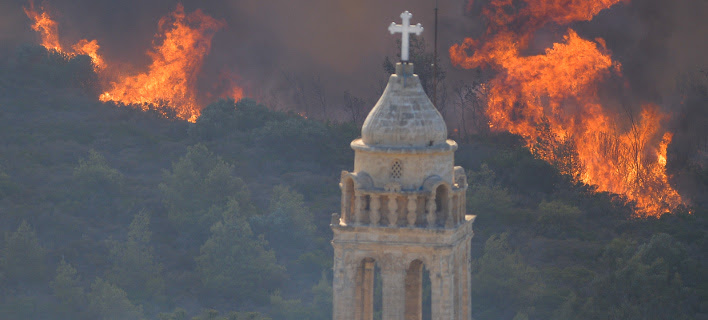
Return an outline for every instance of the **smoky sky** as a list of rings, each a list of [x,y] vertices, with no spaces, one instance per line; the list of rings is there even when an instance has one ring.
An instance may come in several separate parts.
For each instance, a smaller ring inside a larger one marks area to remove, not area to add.
[[[145,53],[151,46],[159,19],[175,9],[178,3],[182,3],[187,13],[200,9],[208,15],[226,22],[226,26],[217,32],[212,42],[212,49],[205,61],[202,77],[216,77],[223,72],[235,73],[242,83],[256,89],[278,81],[284,73],[296,73],[306,75],[319,75],[331,91],[342,91],[350,88],[354,91],[364,91],[373,83],[385,78],[381,67],[384,57],[395,55],[395,36],[388,34],[387,27],[390,22],[400,21],[399,15],[404,9],[413,12],[413,23],[421,22],[425,28],[424,37],[432,40],[434,1],[415,1],[393,0],[389,1],[293,0],[178,1],[168,0],[138,1],[72,0],[49,0],[42,2],[58,22],[60,36],[65,46],[83,38],[96,39],[101,46],[100,52],[109,62],[129,64],[137,69],[150,63]],[[30,28],[30,23],[22,11],[22,6],[28,6],[28,1],[15,0],[0,5],[2,21],[0,26],[4,31],[0,38],[4,42],[37,42],[37,36]],[[464,16],[464,2],[457,0],[443,0],[439,2],[441,25],[440,40],[441,55],[445,52],[445,47],[460,38],[470,24]],[[456,37],[448,36],[450,30],[455,30]]]
[[[421,22],[425,29],[423,36],[428,44],[432,44],[435,0],[251,0],[207,1],[181,0],[187,13],[200,9],[207,14],[226,23],[226,27],[218,31],[213,39],[211,52],[205,60],[200,80],[203,86],[213,85],[215,79],[227,74],[236,75],[239,83],[251,90],[264,92],[283,84],[283,74],[298,74],[306,77],[319,76],[329,95],[340,96],[345,89],[364,97],[386,77],[381,66],[385,56],[395,56],[395,36],[388,34],[387,25],[393,21],[400,22],[399,14],[405,9],[413,13],[412,23]],[[604,38],[615,60],[619,61],[637,99],[661,103],[674,93],[677,80],[681,75],[708,67],[708,0],[633,0],[620,3],[602,12],[591,21],[575,23],[569,26],[550,26],[538,33],[539,51],[560,40],[568,27],[574,28],[584,39]],[[150,62],[146,53],[154,39],[159,19],[175,9],[179,1],[169,0],[47,0],[36,4],[43,4],[58,22],[60,36],[65,46],[84,38],[98,40],[102,53],[109,62],[123,64],[138,71]],[[479,37],[484,33],[485,21],[480,9],[489,1],[474,1],[471,6],[464,0],[439,0],[439,52],[450,81],[463,81],[474,75],[473,71],[456,69],[449,65],[447,50],[451,44],[460,42],[466,37]],[[18,0],[1,0],[0,7],[0,41],[4,50],[22,43],[37,43],[38,36],[30,29],[30,21],[21,10],[29,2]]]

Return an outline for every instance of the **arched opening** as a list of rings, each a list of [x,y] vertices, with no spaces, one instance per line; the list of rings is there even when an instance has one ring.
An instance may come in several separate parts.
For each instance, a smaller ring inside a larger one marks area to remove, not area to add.
[[[376,263],[374,270],[374,299],[373,297],[374,305],[374,311],[373,320],[382,320],[383,316],[383,283],[381,271],[380,266]]]
[[[446,185],[442,184],[437,187],[435,192],[436,216],[436,225],[441,226],[445,224],[445,220],[449,211],[449,191]]]
[[[364,258],[357,269],[355,300],[355,312],[354,316],[356,320],[381,320],[382,311],[382,282],[380,269],[373,258]]]
[[[429,273],[421,260],[413,260],[406,271],[405,284],[405,320],[431,320],[431,289]]]
[[[354,180],[350,177],[346,177],[343,182],[342,193],[342,198],[341,202],[342,206],[341,210],[342,212],[342,219],[344,223],[349,223],[353,220],[355,199],[354,198]]]

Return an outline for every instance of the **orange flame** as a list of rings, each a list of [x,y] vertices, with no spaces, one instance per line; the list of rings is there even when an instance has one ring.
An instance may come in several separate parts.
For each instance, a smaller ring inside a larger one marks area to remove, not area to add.
[[[523,136],[529,147],[536,156],[557,166],[561,171],[585,183],[596,185],[598,190],[622,194],[637,203],[640,216],[658,216],[682,203],[680,195],[670,186],[666,172],[666,149],[673,136],[661,128],[661,121],[667,117],[651,104],[644,105],[638,119],[633,119],[631,110],[619,115],[603,106],[597,93],[597,84],[612,74],[621,75],[620,64],[612,61],[603,39],[592,41],[582,39],[573,29],[568,29],[563,41],[555,44],[540,55],[522,56],[521,51],[526,49],[535,32],[548,23],[563,25],[574,21],[591,20],[596,14],[621,0],[575,0],[565,1],[523,0],[526,5],[520,9],[514,7],[511,0],[492,0],[482,13],[491,21],[486,34],[479,40],[468,38],[450,48],[450,56],[453,64],[465,68],[475,68],[489,65],[501,71],[490,81],[487,112],[492,130],[504,130]],[[618,123],[622,117],[628,118],[629,124]]]
[[[89,41],[84,39],[72,46],[70,52],[65,52],[60,43],[56,23],[46,11],[37,12],[32,1],[29,8],[23,8],[28,17],[34,21],[32,28],[40,34],[45,48],[63,53],[70,57],[78,54],[87,55],[91,58],[97,72],[110,86],[98,97],[102,101],[113,101],[125,104],[134,104],[146,109],[153,107],[164,108],[163,113],[173,110],[179,118],[194,122],[199,117],[202,106],[198,103],[196,86],[197,76],[201,69],[204,58],[209,53],[214,33],[226,24],[222,21],[217,20],[198,10],[189,14],[185,14],[183,6],[179,3],[175,11],[159,20],[157,37],[160,41],[147,54],[153,59],[146,72],[135,75],[124,76],[108,71],[107,65],[102,56],[97,53],[100,47],[96,40]],[[228,86],[222,95],[238,100],[244,96],[244,91],[229,77]]]
[[[106,67],[102,58],[97,52],[100,47],[95,39],[90,41],[83,39],[78,42],[72,46],[73,51],[69,52],[64,51],[59,40],[57,23],[51,17],[48,12],[41,8],[42,12],[40,13],[35,10],[33,1],[30,1],[30,8],[22,8],[29,18],[34,21],[32,29],[40,33],[42,46],[49,50],[53,50],[64,54],[70,57],[80,54],[89,56],[92,60],[95,70],[100,70]]]
[[[178,117],[194,122],[200,116],[200,107],[197,102],[196,81],[204,58],[210,50],[212,37],[217,30],[224,26],[224,23],[204,14],[199,10],[189,14],[185,14],[183,6],[179,4],[174,12],[159,21],[159,36],[163,39],[161,45],[156,45],[148,54],[153,60],[146,73],[125,77],[111,84],[111,88],[99,96],[102,101],[116,101],[128,104],[150,104],[157,105],[166,103],[176,110]]]
[[[105,68],[105,64],[103,59],[97,52],[100,47],[97,42],[97,40],[92,40],[90,41],[83,39],[79,41],[79,42],[72,46],[72,48],[76,54],[87,55],[91,58],[96,70],[100,70]]]
[[[63,52],[61,45],[59,41],[57,23],[41,8],[43,12],[40,13],[35,10],[33,1],[30,1],[30,9],[22,7],[27,16],[34,21],[32,29],[39,32],[42,40],[41,45],[50,50],[55,50],[59,52]]]

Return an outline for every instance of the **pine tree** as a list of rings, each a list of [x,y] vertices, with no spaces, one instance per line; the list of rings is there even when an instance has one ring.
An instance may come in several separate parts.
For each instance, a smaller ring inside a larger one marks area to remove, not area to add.
[[[254,237],[252,230],[246,220],[238,214],[238,204],[232,202],[223,214],[222,220],[214,224],[211,228],[211,236],[200,249],[200,254],[196,259],[197,269],[206,288],[220,294],[230,295],[239,300],[249,297],[259,299],[266,298],[269,291],[275,289],[285,277],[285,269],[277,264],[274,252],[267,248],[267,241],[261,237]]]
[[[150,219],[149,215],[146,211],[142,211],[136,214],[129,227],[128,237],[127,241],[120,243],[114,243],[111,249],[111,256],[113,261],[113,265],[109,274],[108,279],[124,288],[132,298],[140,300],[146,299],[162,293],[164,288],[164,281],[161,274],[162,266],[155,258],[153,253],[153,249],[150,244],[151,234],[149,230]]]
[[[5,240],[5,245],[2,257],[0,261],[0,266],[6,280],[13,284],[36,283],[42,283],[46,278],[46,266],[45,259],[46,251],[40,244],[35,232],[26,221],[22,221],[16,232],[6,235]]]
[[[50,282],[50,286],[56,299],[59,301],[58,314],[65,318],[78,319],[80,311],[86,303],[86,298],[83,287],[80,284],[80,279],[77,274],[77,270],[63,259],[62,259],[57,267],[55,279]]]
[[[138,320],[144,318],[143,313],[142,306],[137,306],[129,300],[125,291],[118,287],[98,277],[91,286],[91,291],[88,297],[88,302],[89,310],[95,319],[104,320]]]

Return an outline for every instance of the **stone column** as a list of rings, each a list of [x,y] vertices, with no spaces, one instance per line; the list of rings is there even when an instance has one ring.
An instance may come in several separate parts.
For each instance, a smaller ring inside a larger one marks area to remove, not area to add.
[[[471,305],[471,259],[471,237],[466,237],[465,242],[463,245],[464,251],[463,257],[461,259],[462,266],[461,267],[462,272],[461,283],[462,289],[461,296],[461,309],[462,313],[460,318],[463,320],[472,320]]]
[[[379,196],[375,194],[370,195],[371,198],[370,203],[370,217],[371,225],[376,226],[378,225],[381,217],[380,212],[380,203]]]
[[[444,255],[441,259],[437,259],[433,262],[430,270],[431,284],[431,299],[432,319],[441,320],[453,320],[453,314],[454,284],[454,270],[451,270],[449,253]]]
[[[405,281],[405,320],[422,320],[422,271],[423,267],[421,262],[412,262],[406,272]]]
[[[446,228],[450,228],[454,227],[455,223],[455,208],[456,204],[454,200],[457,197],[455,196],[450,195],[447,199],[443,199],[448,202],[447,209],[448,213],[444,213],[446,216],[445,222],[445,226]]]
[[[464,192],[462,193],[461,206],[461,222],[466,222],[465,217],[467,213],[466,208],[466,192]]]
[[[461,191],[459,195],[458,195],[457,218],[458,216],[458,225],[463,223],[464,222],[464,218],[463,203],[465,200],[464,195],[464,191]]]
[[[352,219],[351,204],[351,200],[349,195],[346,190],[347,189],[343,189],[342,195],[341,214],[342,219],[345,224],[351,223]]]
[[[393,226],[392,227],[397,225],[398,214],[397,209],[398,211],[397,194],[393,193],[388,195],[388,210],[389,210],[388,214],[389,226]]]
[[[354,215],[355,226],[356,225],[361,225],[363,220],[363,196],[359,192],[355,192]]]
[[[359,265],[356,280],[357,295],[355,307],[355,316],[356,320],[373,320],[373,299],[375,262],[371,259],[364,259]]]
[[[407,218],[408,226],[410,227],[414,227],[417,219],[417,195],[409,195],[408,197],[407,208]]]
[[[436,210],[435,197],[436,196],[433,195],[429,196],[426,211],[427,209],[427,213],[426,217],[428,228],[435,228],[436,226]]]
[[[349,262],[344,259],[342,249],[335,249],[335,257],[333,269],[333,320],[354,320],[354,306],[356,285],[357,265]]]
[[[383,294],[383,315],[382,319],[387,320],[404,320],[405,308],[405,266],[399,261],[386,261],[389,262],[382,266]]]

